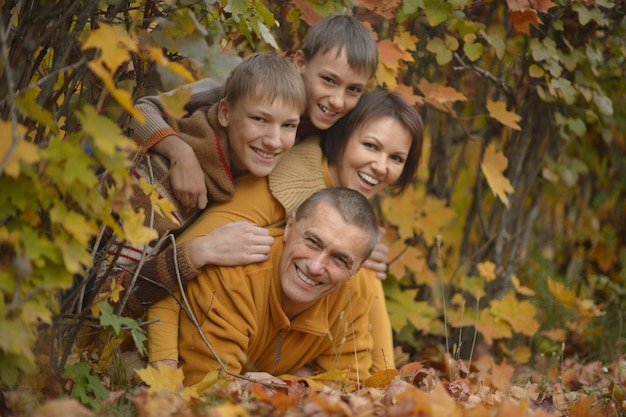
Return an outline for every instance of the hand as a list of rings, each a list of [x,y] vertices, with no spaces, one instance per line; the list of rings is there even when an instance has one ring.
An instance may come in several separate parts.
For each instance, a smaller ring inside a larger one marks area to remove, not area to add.
[[[208,203],[208,197],[204,174],[196,154],[190,146],[177,136],[173,135],[169,135],[153,146],[153,150],[168,158],[170,165],[169,173],[171,186],[174,196],[183,206],[192,208],[205,209]]]
[[[249,222],[241,221],[226,224],[212,231],[206,235],[187,242],[189,255],[191,263],[196,269],[200,269],[206,265],[237,266],[266,261],[269,257],[270,249],[274,241],[268,230]]]
[[[369,259],[365,262],[363,266],[376,272],[378,278],[382,280],[386,279],[387,264],[388,256],[389,249],[387,245],[381,242],[382,238],[386,232],[385,228],[379,227],[379,233],[378,242],[375,247]]]
[[[149,364],[158,370],[159,364],[163,365],[176,369],[178,368],[178,364],[177,361],[169,359],[164,359],[166,360],[154,361]]]
[[[285,382],[268,373],[264,372],[248,372],[243,375],[253,380],[254,381],[247,381],[242,384],[244,387],[252,384],[256,382],[260,383],[269,384],[267,383],[282,385],[287,385]]]

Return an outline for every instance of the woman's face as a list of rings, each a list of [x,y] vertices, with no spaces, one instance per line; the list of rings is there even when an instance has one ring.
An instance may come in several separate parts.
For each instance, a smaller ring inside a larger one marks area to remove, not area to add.
[[[389,116],[385,116],[367,122],[359,129],[352,133],[348,140],[342,156],[337,163],[329,166],[330,175],[335,185],[354,189],[360,192],[369,199],[397,180],[402,173],[407,159],[412,141],[409,131],[396,119]]]

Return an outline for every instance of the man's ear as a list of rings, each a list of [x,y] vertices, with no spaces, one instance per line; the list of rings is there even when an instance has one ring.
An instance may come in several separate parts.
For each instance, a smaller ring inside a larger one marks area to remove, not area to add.
[[[294,55],[292,60],[293,64],[299,72],[301,74],[302,74],[307,63],[307,60],[302,50],[298,50]]]
[[[291,233],[291,231],[295,226],[296,220],[295,215],[295,211],[288,216],[284,232],[284,238],[286,241]]]
[[[218,119],[219,124],[224,128],[228,127],[229,121],[229,113],[230,111],[228,102],[224,99],[221,99],[218,104],[218,109],[217,113]]]

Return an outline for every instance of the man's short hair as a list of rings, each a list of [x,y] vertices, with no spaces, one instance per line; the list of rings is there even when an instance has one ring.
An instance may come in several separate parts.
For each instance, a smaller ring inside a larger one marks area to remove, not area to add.
[[[377,44],[370,30],[355,17],[345,14],[335,14],[324,18],[310,28],[305,37],[301,49],[306,59],[310,60],[317,54],[324,54],[337,47],[337,57],[345,50],[349,68],[356,72],[366,72],[371,75],[375,74],[378,63],[378,51]]]
[[[378,225],[374,211],[371,204],[362,194],[355,190],[342,187],[332,187],[320,190],[315,193],[299,206],[295,213],[296,222],[302,220],[306,219],[312,215],[320,204],[325,203],[336,209],[346,223],[356,226],[365,231],[370,238],[367,252],[362,260],[366,260],[371,254],[378,240]]]
[[[236,105],[237,99],[250,96],[271,102],[278,98],[292,104],[302,114],[307,108],[307,96],[303,80],[299,72],[291,62],[274,52],[258,52],[247,56],[242,61],[230,74],[226,82],[224,90],[224,98],[231,106]]]

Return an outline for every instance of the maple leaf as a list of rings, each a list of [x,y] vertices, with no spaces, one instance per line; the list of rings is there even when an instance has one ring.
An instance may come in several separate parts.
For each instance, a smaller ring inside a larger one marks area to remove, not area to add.
[[[189,102],[191,95],[191,89],[183,87],[175,90],[174,94],[167,94],[159,93],[159,97],[164,109],[168,115],[170,115],[175,118],[182,118],[186,115],[185,105]]]
[[[174,73],[179,75],[188,82],[194,82],[195,80],[192,74],[184,66],[177,62],[173,62],[168,59],[163,53],[162,49],[159,47],[150,47],[146,49],[150,52],[150,53],[156,63],[168,69]]]
[[[154,229],[144,226],[145,216],[143,209],[136,213],[129,210],[125,210],[121,215],[124,221],[122,225],[123,233],[124,238],[132,244],[135,245],[142,245],[158,238],[158,234]]]
[[[407,270],[415,274],[416,283],[429,285],[434,276],[428,267],[425,261],[425,255],[418,249],[413,246],[407,245],[400,240],[395,240],[389,244],[388,260],[390,258],[389,267],[389,272],[398,278],[404,277]]]
[[[24,140],[26,133],[26,128],[22,125],[16,125],[16,138],[13,137],[13,127],[12,123],[0,119],[0,163],[5,163],[4,168],[5,173],[15,178],[19,177],[20,167],[20,163],[31,164],[39,161],[39,150],[36,145]],[[14,140],[16,141],[16,145],[7,160],[7,155],[11,152],[11,148]]]
[[[436,108],[447,113],[451,112],[451,108],[450,104],[457,101],[466,101],[467,97],[453,88],[436,83],[431,83],[423,78],[418,82],[417,86],[424,96],[426,102],[432,105]]]
[[[392,70],[394,69],[389,68],[381,62],[379,62],[377,68],[375,77],[377,81],[380,85],[385,85],[389,91],[394,91],[398,83],[396,79],[397,75],[397,71]]]
[[[399,372],[395,369],[381,369],[376,372],[365,381],[364,383],[366,387],[381,388],[387,387]]]
[[[513,23],[516,30],[521,33],[530,34],[530,25],[539,25],[542,23],[537,14],[536,10],[526,10],[522,11],[509,11],[509,15]]]
[[[401,61],[413,62],[413,58],[411,54],[403,50],[395,43],[388,39],[385,39],[378,43],[378,49],[381,62],[387,67],[391,69],[396,71],[399,69]]]
[[[289,395],[288,390],[278,390],[274,392],[268,389],[264,386],[255,382],[250,390],[255,396],[259,400],[269,403],[278,410],[287,410],[293,408],[299,401],[301,397],[294,395]]]
[[[493,316],[488,309],[484,309],[479,312],[478,329],[489,344],[493,344],[494,339],[507,338],[507,339],[512,337],[512,330],[510,325],[503,320]]]
[[[408,103],[413,104],[417,104],[422,105],[424,101],[423,97],[415,95],[412,87],[403,84],[399,84],[394,91],[405,99]]]
[[[149,393],[157,393],[162,391],[177,392],[182,387],[184,376],[182,368],[175,369],[160,362],[158,362],[156,367],[149,365],[142,369],[135,371],[139,377],[149,388]]]
[[[535,295],[535,291],[530,288],[521,285],[519,279],[516,275],[512,275],[511,279],[511,283],[516,292],[521,295],[529,296],[533,296]]]
[[[506,110],[506,103],[503,101],[495,102],[488,99],[487,102],[487,108],[489,112],[491,117],[497,120],[504,125],[512,128],[517,130],[521,130],[521,127],[517,123],[522,117],[513,112]]]
[[[401,5],[401,0],[357,0],[356,2],[362,5],[366,8],[383,17],[387,19],[394,19],[397,8]]]
[[[417,293],[418,289],[401,289],[397,280],[388,279],[383,282],[391,324],[396,331],[400,331],[407,323],[411,323],[415,327],[426,332],[431,332],[440,324],[438,320],[439,312],[433,307],[424,302],[416,302],[415,297]]]
[[[564,286],[564,284],[560,282],[552,280],[551,278],[548,278],[548,289],[553,296],[561,303],[566,307],[575,308],[578,299],[575,293]]]
[[[491,314],[508,322],[516,332],[531,336],[535,334],[540,327],[538,322],[535,317],[536,315],[536,309],[528,300],[518,301],[516,297],[512,294],[507,294],[500,300],[492,300],[490,309]]]
[[[134,107],[132,98],[129,92],[116,87],[115,83],[111,74],[108,69],[103,66],[101,61],[93,61],[86,64],[92,72],[100,78],[111,95],[122,107],[125,110],[140,123],[144,123],[145,117],[141,112]]]
[[[491,372],[492,381],[493,385],[503,391],[505,391],[512,386],[511,379],[513,372],[513,368],[505,358],[499,365],[492,361]]]
[[[477,264],[477,268],[480,276],[486,280],[488,282],[494,281],[496,277],[495,270],[496,266],[494,263],[489,261],[487,261]]]
[[[141,189],[149,198],[153,207],[158,214],[164,217],[166,217],[175,224],[180,225],[179,219],[174,216],[176,209],[173,203],[166,198],[162,197],[156,189],[159,184],[150,184],[144,177],[140,177],[139,180]]]
[[[83,49],[95,48],[100,49],[102,53],[99,60],[106,64],[109,70],[113,72],[117,70],[124,62],[130,59],[130,51],[136,52],[137,48],[136,43],[125,33],[118,27],[114,27],[105,23],[100,22],[98,28],[89,32],[88,36],[83,45]]]
[[[414,52],[417,48],[417,43],[419,42],[419,38],[418,38],[411,33],[407,31],[401,30],[398,35],[394,37],[394,42],[401,50],[405,51],[409,50]]]
[[[510,182],[502,173],[506,168],[508,164],[508,160],[502,153],[495,150],[495,145],[492,143],[487,146],[481,165],[481,169],[492,191],[502,202],[507,208],[509,204],[507,193],[513,193],[514,189]]]
[[[295,0],[293,1],[296,6],[301,12],[301,18],[310,26],[314,25],[324,17],[315,11],[314,7],[308,2],[304,0]]]

